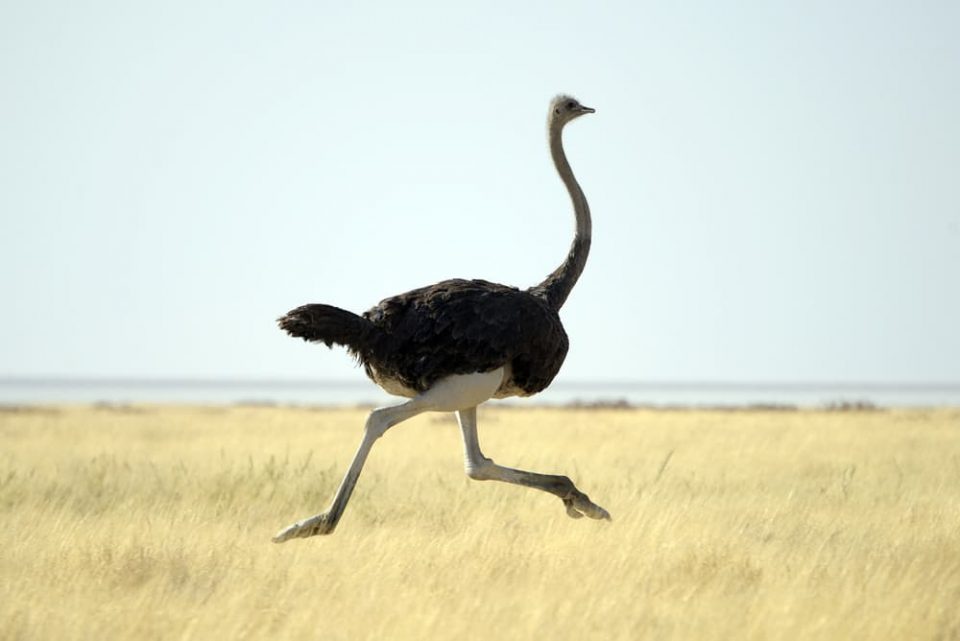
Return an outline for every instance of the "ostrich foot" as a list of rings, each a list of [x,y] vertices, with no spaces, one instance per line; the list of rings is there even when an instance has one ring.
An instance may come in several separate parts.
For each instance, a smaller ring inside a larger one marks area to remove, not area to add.
[[[288,526],[276,534],[272,540],[275,543],[281,543],[294,538],[305,538],[317,535],[324,535],[332,533],[336,526],[336,523],[326,512],[297,522]]]
[[[568,516],[579,519],[585,516],[595,519],[612,520],[610,514],[603,508],[592,502],[587,495],[577,490],[572,490],[567,496],[563,497],[562,500],[566,508]]]

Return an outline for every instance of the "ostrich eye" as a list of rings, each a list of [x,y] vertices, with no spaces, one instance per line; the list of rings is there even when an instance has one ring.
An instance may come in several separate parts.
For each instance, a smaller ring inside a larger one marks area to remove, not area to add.
[[[572,101],[571,101],[566,104],[567,109],[570,110],[574,109],[574,108],[576,105],[576,103]]]

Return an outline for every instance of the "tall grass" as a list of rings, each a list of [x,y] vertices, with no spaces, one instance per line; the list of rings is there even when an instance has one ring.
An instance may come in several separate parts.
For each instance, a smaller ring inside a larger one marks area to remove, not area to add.
[[[364,413],[357,410],[135,407],[38,409],[0,412],[0,639],[445,639],[461,637],[588,639],[960,639],[960,410],[831,412],[738,412],[491,408],[479,415],[485,452],[502,464],[567,475],[614,516],[612,523],[568,519],[559,500],[532,490],[465,479],[457,427],[448,415],[423,416],[392,429],[376,446],[337,533],[273,546],[269,538],[280,527],[325,507],[359,440]]]

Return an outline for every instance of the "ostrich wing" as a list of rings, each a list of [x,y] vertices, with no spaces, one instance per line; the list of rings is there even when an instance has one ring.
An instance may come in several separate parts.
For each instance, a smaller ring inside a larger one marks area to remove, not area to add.
[[[423,391],[445,376],[487,371],[509,364],[513,379],[507,383],[527,394],[537,393],[548,385],[559,370],[568,349],[568,340],[556,313],[541,299],[518,289],[481,280],[461,280],[457,279],[410,291],[382,301],[363,315],[382,331],[381,342],[369,359],[380,374],[395,378],[414,390]]]

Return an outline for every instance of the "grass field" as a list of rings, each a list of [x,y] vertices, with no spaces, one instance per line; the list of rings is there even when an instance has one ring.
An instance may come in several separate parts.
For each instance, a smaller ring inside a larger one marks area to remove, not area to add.
[[[960,639],[960,410],[831,412],[801,411],[666,411],[611,409],[480,409],[481,436],[486,453],[502,464],[568,475],[615,519],[611,523],[568,519],[558,499],[526,488],[468,480],[462,472],[459,432],[451,415],[425,415],[395,428],[377,444],[336,534],[274,545],[269,539],[280,527],[324,508],[359,441],[364,411],[241,407],[223,408],[136,407],[5,409],[0,418],[0,639],[551,639]]]

